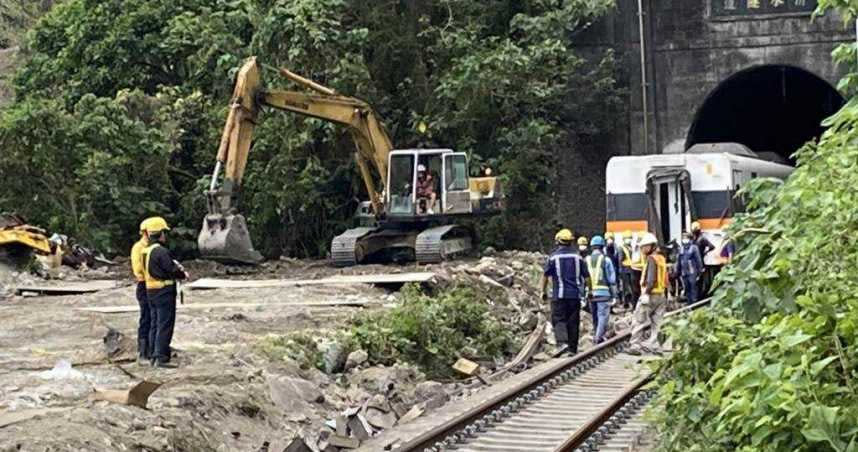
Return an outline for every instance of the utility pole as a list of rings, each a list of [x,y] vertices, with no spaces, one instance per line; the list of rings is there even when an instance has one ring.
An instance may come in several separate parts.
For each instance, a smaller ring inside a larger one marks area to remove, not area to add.
[[[645,49],[644,13],[643,8],[643,0],[638,0],[639,35],[640,43],[641,77],[642,108],[643,116],[643,143],[644,154],[648,154],[649,129],[648,112],[647,77]],[[856,21],[856,33],[858,33],[858,21]],[[858,40],[858,35],[855,36]]]

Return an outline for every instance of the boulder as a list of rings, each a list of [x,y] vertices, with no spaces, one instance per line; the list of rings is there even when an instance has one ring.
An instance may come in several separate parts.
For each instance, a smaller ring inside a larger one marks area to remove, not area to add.
[[[323,360],[324,370],[327,374],[339,373],[343,371],[347,357],[345,347],[341,344],[335,341],[330,341],[319,344],[319,350],[321,351]]]
[[[345,364],[345,370],[348,371],[355,368],[360,366],[368,360],[368,353],[363,350],[357,350],[350,353],[347,357]]]
[[[269,394],[273,403],[285,413],[289,415],[290,420],[301,420],[307,418],[307,413],[311,413],[313,409],[310,402],[319,403],[324,401],[324,397],[315,384],[308,381],[298,378],[284,376],[268,375],[267,380],[269,388]]]

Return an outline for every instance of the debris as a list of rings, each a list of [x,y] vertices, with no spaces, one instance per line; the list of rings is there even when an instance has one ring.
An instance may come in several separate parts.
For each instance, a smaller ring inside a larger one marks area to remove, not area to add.
[[[357,449],[360,445],[360,440],[343,435],[335,434],[328,439],[328,444],[331,446],[344,448],[351,449]]]
[[[185,286],[189,289],[194,290],[229,288],[237,289],[248,288],[287,287],[298,286],[344,284],[396,284],[429,282],[436,274],[429,272],[411,273],[364,275],[344,275],[327,278],[302,280],[285,280],[281,279],[261,280],[232,280],[208,278],[203,278]]]
[[[366,412],[366,419],[371,426],[381,429],[389,429],[395,424],[397,419],[395,414],[391,412],[386,412],[380,409],[372,407],[369,407]]]
[[[281,452],[312,452],[312,450],[300,436],[295,436],[292,440]]]
[[[40,378],[47,380],[83,379],[85,375],[81,372],[73,369],[70,361],[65,359],[60,359],[51,370],[42,372],[39,375]]]
[[[454,369],[459,372],[468,376],[473,376],[477,374],[479,370],[479,364],[461,357],[453,366],[453,370]]]
[[[108,327],[108,330],[103,339],[105,351],[108,361],[114,362],[123,361],[131,361],[137,358],[137,345],[136,341],[125,335],[112,327]]]
[[[45,415],[69,410],[72,408],[39,408],[37,409],[31,409],[7,412],[0,413],[0,429],[10,425],[39,417]]]
[[[25,292],[32,292],[44,295],[68,295],[92,293],[117,287],[117,282],[110,280],[94,280],[83,282],[69,283],[57,285],[21,285],[15,288],[15,292],[18,294]]]
[[[419,401],[426,403],[426,409],[430,410],[438,408],[444,405],[448,401],[450,397],[444,390],[443,384],[435,381],[428,380],[420,383],[415,387],[415,395]]]
[[[366,420],[361,414],[357,414],[348,421],[348,426],[350,430],[351,436],[356,438],[361,441],[364,441],[368,439],[372,436],[373,430]]]
[[[357,350],[350,353],[347,357],[345,365],[345,370],[348,371],[359,366],[364,363],[368,360],[368,353],[363,350]]]
[[[411,409],[402,416],[399,420],[398,424],[400,425],[405,424],[414,420],[423,414],[425,411],[426,403],[420,403],[411,407]]]
[[[93,399],[101,400],[128,405],[137,406],[141,408],[146,408],[149,396],[163,384],[152,382],[144,380],[127,390],[96,389],[93,395]]]
[[[308,381],[297,378],[272,375],[267,376],[270,398],[278,408],[288,415],[291,420],[302,420],[307,418],[305,413],[312,412],[312,407],[308,402],[316,402],[323,401],[324,397],[316,386]]]

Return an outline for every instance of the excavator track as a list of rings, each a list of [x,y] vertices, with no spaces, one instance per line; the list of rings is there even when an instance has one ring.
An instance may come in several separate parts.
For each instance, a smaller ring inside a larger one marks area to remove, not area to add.
[[[421,264],[437,263],[457,255],[465,254],[469,252],[473,249],[473,240],[471,231],[469,229],[459,225],[447,225],[429,228],[418,234],[415,243],[415,249],[416,261]]]
[[[360,262],[363,256],[361,256],[358,248],[360,239],[373,232],[377,231],[379,228],[369,227],[360,227],[347,230],[342,234],[337,236],[332,240],[331,247],[331,258],[335,266],[340,267],[353,266]]]

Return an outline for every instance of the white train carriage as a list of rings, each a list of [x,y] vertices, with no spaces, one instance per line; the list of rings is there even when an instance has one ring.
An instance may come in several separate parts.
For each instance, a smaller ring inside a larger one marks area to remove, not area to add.
[[[731,221],[733,214],[744,210],[741,201],[734,196],[739,187],[753,178],[764,177],[786,178],[794,168],[790,166],[759,159],[745,146],[735,143],[696,144],[685,153],[614,157],[608,163],[606,173],[606,232],[629,232],[637,236],[647,231],[655,233],[663,244],[680,240],[682,232],[688,230],[693,221],[698,221],[706,237],[716,246],[716,250],[703,257],[707,265],[721,265],[720,250],[724,236],[723,230]]]

